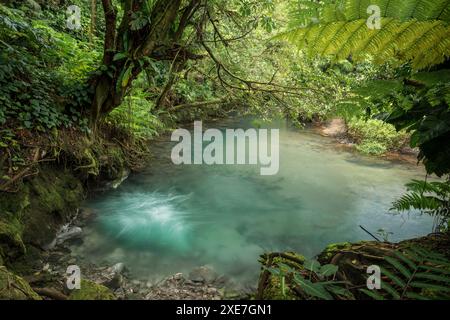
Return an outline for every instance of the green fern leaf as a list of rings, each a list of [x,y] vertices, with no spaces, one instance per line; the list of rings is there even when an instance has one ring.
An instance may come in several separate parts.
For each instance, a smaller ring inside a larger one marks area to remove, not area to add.
[[[381,283],[381,288],[387,292],[395,299],[400,299],[400,294],[390,285],[387,282],[383,281]]]
[[[363,60],[369,55],[375,58],[376,62],[383,63],[388,60],[395,58],[399,63],[411,61],[414,68],[421,69],[440,63],[450,56],[450,0],[405,0],[401,1],[385,0],[343,0],[336,3],[326,2],[315,8],[314,16],[320,15],[318,24],[290,24],[295,27],[287,32],[281,34],[276,38],[287,40],[295,44],[310,55],[320,55],[331,56],[337,59],[342,59],[352,55],[355,60]],[[372,30],[366,25],[370,13],[366,11],[371,4],[379,7],[382,18],[381,22],[382,28],[378,30]],[[304,12],[301,19],[305,19]]]
[[[435,272],[443,274],[450,275],[450,271],[448,270],[443,269],[431,266],[426,265],[422,265],[418,267],[424,269],[428,271]]]
[[[418,268],[416,264],[410,259],[407,257],[402,253],[398,251],[395,251],[394,254],[401,260],[405,263],[412,269],[414,270]]]
[[[412,275],[410,271],[398,261],[395,259],[391,257],[385,256],[384,259],[388,262],[397,270],[401,273],[407,278],[411,278]]]
[[[450,288],[448,287],[443,286],[434,284],[419,282],[411,282],[409,285],[412,287],[416,288],[427,289],[435,290],[441,292],[450,292]]]
[[[412,292],[407,292],[405,295],[407,298],[417,300],[431,300],[431,299],[420,294]]]
[[[364,293],[368,296],[376,300],[385,300],[385,299],[382,295],[377,292],[373,290],[364,289],[360,289],[360,291]]]
[[[443,283],[450,283],[450,278],[448,277],[438,275],[427,273],[416,273],[415,277],[423,279],[432,280],[437,281]]]
[[[381,272],[391,280],[398,286],[401,288],[403,288],[406,286],[406,282],[404,282],[401,278],[397,277],[397,276],[386,269],[381,267]]]

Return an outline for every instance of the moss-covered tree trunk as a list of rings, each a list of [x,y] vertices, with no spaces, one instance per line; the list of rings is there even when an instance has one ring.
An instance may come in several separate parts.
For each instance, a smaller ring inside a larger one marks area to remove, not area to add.
[[[191,0],[186,6],[182,7],[182,0],[157,0],[151,9],[144,0],[127,0],[124,4],[124,15],[118,27],[116,11],[110,0],[102,0],[106,23],[102,73],[93,79],[94,93],[91,110],[91,122],[94,127],[101,119],[115,108],[120,105],[131,86],[133,81],[148,64],[148,59],[163,60],[184,60],[196,58],[197,56],[188,52],[179,42],[188,23],[192,18],[194,13],[199,7],[201,0]]]

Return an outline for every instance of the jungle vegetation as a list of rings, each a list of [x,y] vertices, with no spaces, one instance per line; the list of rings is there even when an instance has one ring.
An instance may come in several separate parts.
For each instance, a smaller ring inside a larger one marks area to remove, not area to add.
[[[424,165],[429,176],[441,177],[440,181],[411,181],[406,194],[392,205],[394,211],[407,211],[414,208],[436,217],[437,231],[448,231],[450,200],[450,2],[446,0],[258,0],[70,0],[7,0],[0,3],[0,191],[7,193],[17,192],[28,179],[39,174],[39,164],[53,162],[70,168],[84,179],[91,179],[124,162],[131,168],[144,167],[148,154],[147,141],[183,122],[226,116],[230,114],[252,114],[266,120],[282,116],[299,127],[312,123],[320,123],[336,117],[344,118],[348,128],[347,138],[355,143],[359,152],[376,156],[410,147],[418,152],[417,160]],[[335,273],[319,265],[311,267],[307,276],[283,265],[267,271],[279,276],[283,272],[300,285],[309,288],[307,295],[321,298],[344,297],[354,293],[343,291],[332,282],[309,287],[312,278],[326,280]],[[413,297],[418,293],[409,291],[411,284],[424,285],[407,279],[422,265],[427,266],[425,252],[412,248],[398,256],[411,270],[399,270],[407,278],[402,280],[388,275],[394,283],[389,293],[395,298]],[[431,280],[447,279],[442,256],[428,256],[439,268]],[[395,260],[390,262],[394,269],[402,269]]]

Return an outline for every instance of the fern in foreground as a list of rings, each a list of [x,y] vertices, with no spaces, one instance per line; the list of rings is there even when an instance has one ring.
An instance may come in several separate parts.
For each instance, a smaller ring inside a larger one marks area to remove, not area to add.
[[[380,290],[376,290],[360,289],[361,292],[374,299],[381,300],[389,299],[400,300],[414,299],[421,300],[440,299],[445,300],[450,299],[450,263],[447,258],[440,254],[417,246],[413,246],[401,251],[394,251],[395,257],[391,256],[385,256],[384,259],[387,263],[387,268],[381,268],[382,278]]]

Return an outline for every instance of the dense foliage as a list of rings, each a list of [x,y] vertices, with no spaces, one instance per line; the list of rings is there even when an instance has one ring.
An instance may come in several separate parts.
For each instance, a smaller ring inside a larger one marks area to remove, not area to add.
[[[424,164],[430,180],[409,182],[407,193],[392,205],[394,210],[401,211],[418,210],[436,217],[437,232],[448,231],[450,184],[450,2],[445,0],[291,0],[287,1],[215,0],[74,0],[69,3],[80,10],[79,22],[66,1],[11,0],[0,3],[0,190],[14,194],[29,177],[39,174],[38,163],[53,162],[72,170],[86,181],[102,172],[114,177],[124,165],[134,168],[141,167],[148,156],[148,140],[181,123],[201,119],[250,114],[264,121],[283,117],[295,125],[319,124],[336,117],[342,117],[347,127],[346,141],[354,142],[361,153],[380,156],[388,152],[400,152],[408,146],[418,152],[418,161]],[[413,299],[431,292],[433,297],[448,297],[448,260],[437,254],[419,249],[398,252],[394,257],[381,257],[389,265],[384,271],[385,290],[379,295],[364,293],[374,298]],[[281,296],[286,299],[288,290],[287,280],[299,296],[306,299],[352,299],[365,292],[349,290],[344,282],[336,281],[337,265],[309,260],[300,271],[281,264],[265,269],[281,282]]]

